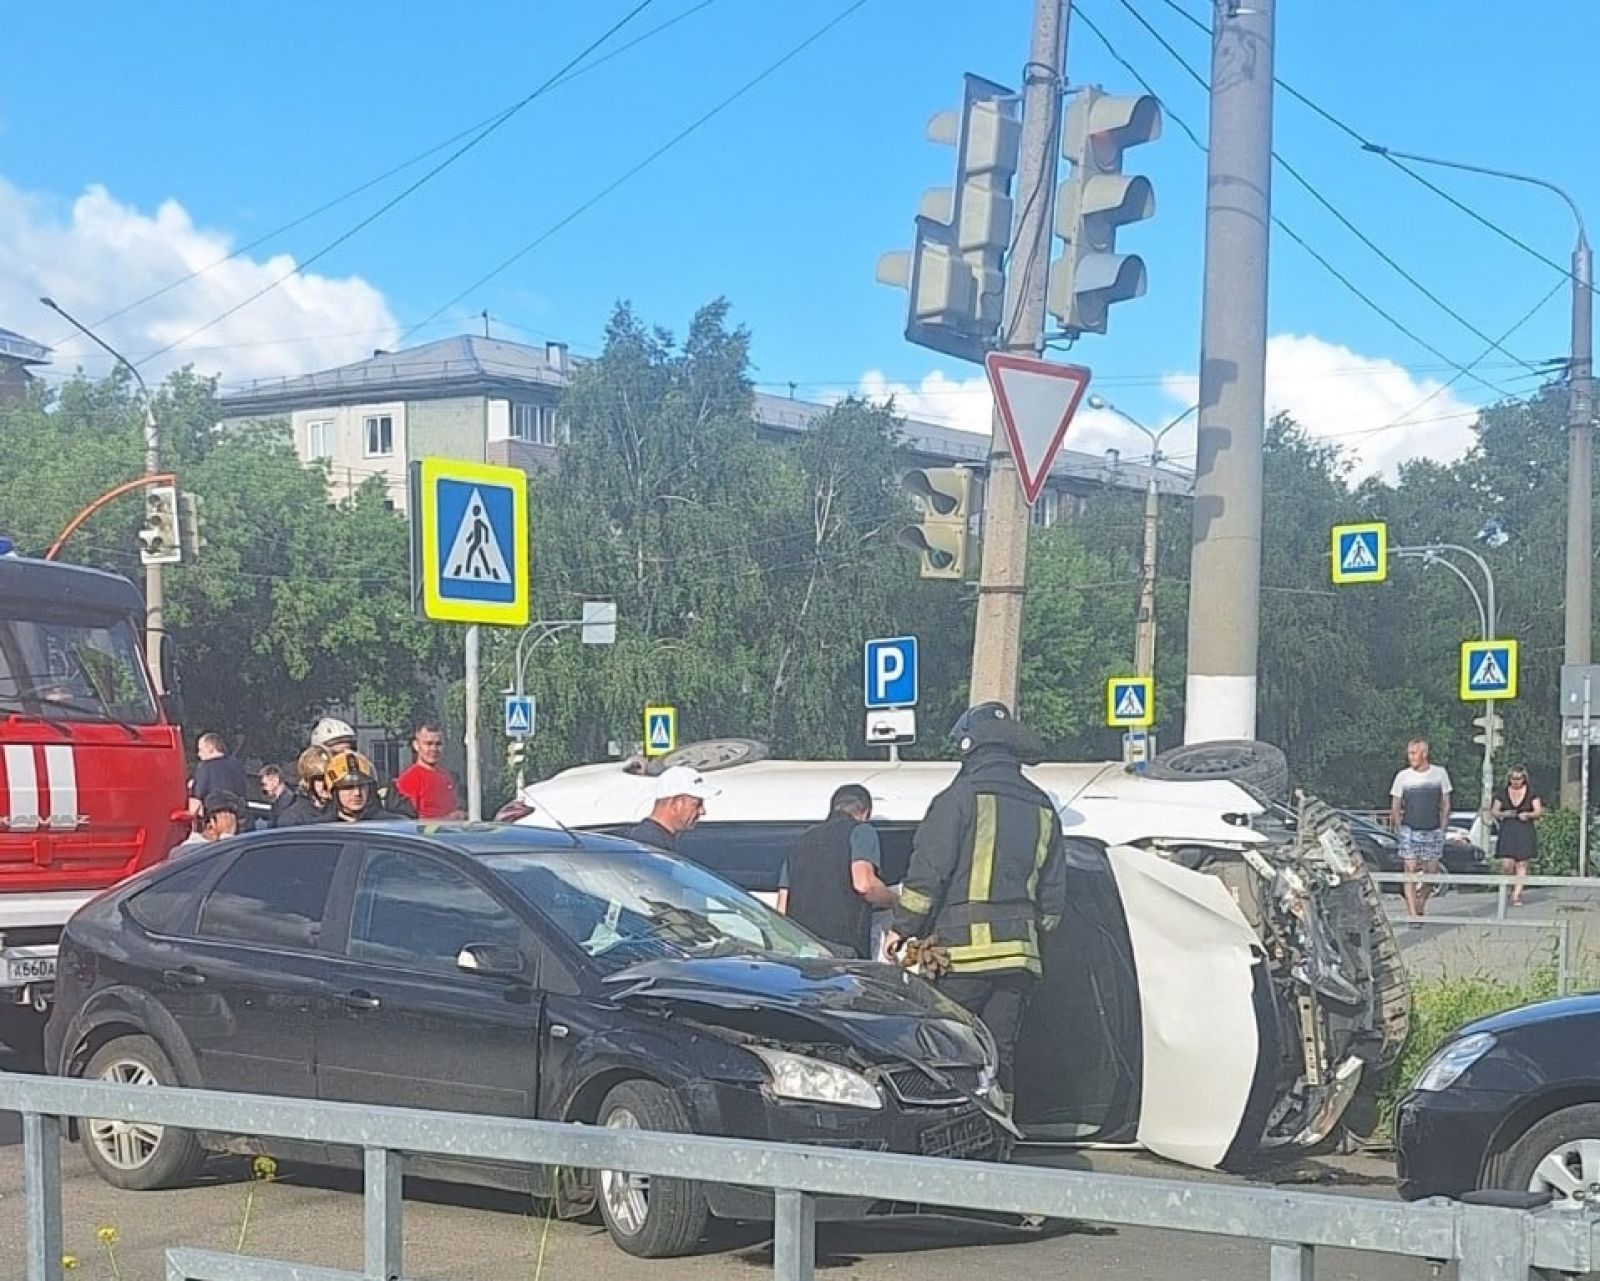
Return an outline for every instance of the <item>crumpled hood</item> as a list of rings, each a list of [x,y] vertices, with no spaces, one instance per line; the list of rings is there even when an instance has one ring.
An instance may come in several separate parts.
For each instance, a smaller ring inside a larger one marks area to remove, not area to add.
[[[829,959],[748,957],[657,959],[626,968],[605,980],[615,1000],[699,1007],[724,1013],[743,1012],[758,1017],[739,1019],[740,1026],[758,1031],[762,1013],[797,1019],[834,1039],[846,1042],[878,1062],[898,1061],[979,1066],[985,1063],[984,1043],[968,1015],[927,983],[884,964]]]

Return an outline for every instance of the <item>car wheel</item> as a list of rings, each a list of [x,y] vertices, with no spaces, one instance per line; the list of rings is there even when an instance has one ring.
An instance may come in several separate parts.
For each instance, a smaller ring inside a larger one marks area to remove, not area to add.
[[[1267,800],[1284,800],[1288,790],[1288,770],[1285,755],[1274,745],[1251,740],[1224,740],[1183,745],[1158,754],[1146,769],[1146,777],[1169,781],[1226,780],[1242,785]]]
[[[204,1160],[204,1151],[192,1132],[147,1123],[86,1119],[79,1123],[81,1144],[91,1165],[103,1180],[118,1188],[142,1191],[176,1186],[194,1177]],[[106,1043],[90,1059],[83,1074],[86,1079],[118,1084],[143,1086],[156,1085],[175,1086],[181,1084],[168,1056],[154,1040],[145,1036],[128,1036]]]
[[[766,759],[770,756],[770,746],[758,740],[739,738],[709,740],[688,744],[662,757],[655,772],[678,766],[685,766],[704,772],[728,769]]]
[[[1581,1211],[1600,1204],[1600,1104],[1586,1104],[1560,1110],[1531,1126],[1496,1162],[1488,1181],[1495,1188],[1519,1191],[1549,1192],[1556,1209]]]
[[[691,1252],[703,1236],[710,1216],[706,1196],[698,1181],[658,1178],[621,1170],[600,1170],[595,1173],[598,1205],[611,1238],[623,1250],[638,1257],[657,1258],[678,1256]],[[661,1084],[642,1080],[622,1083],[611,1090],[602,1104],[598,1123],[609,1128],[684,1133],[690,1129],[686,1113],[677,1098]]]

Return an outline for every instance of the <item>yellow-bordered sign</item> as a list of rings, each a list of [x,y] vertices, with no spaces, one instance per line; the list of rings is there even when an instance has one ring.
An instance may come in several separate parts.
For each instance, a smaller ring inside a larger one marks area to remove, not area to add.
[[[1518,678],[1518,642],[1509,638],[1488,641],[1464,642],[1461,647],[1460,680],[1460,696],[1462,700],[1476,702],[1512,699],[1517,696]]]
[[[1386,525],[1383,521],[1333,526],[1331,534],[1331,560],[1332,580],[1335,584],[1376,583],[1386,580],[1388,554]]]
[[[1154,683],[1151,677],[1112,677],[1106,683],[1106,724],[1111,727],[1130,728],[1148,727],[1154,723]]]
[[[524,626],[530,618],[527,476],[519,469],[430,456],[413,464],[413,518],[422,614],[434,620],[513,626]]]
[[[674,706],[658,705],[644,707],[644,752],[647,757],[658,757],[666,755],[676,749],[676,710]]]

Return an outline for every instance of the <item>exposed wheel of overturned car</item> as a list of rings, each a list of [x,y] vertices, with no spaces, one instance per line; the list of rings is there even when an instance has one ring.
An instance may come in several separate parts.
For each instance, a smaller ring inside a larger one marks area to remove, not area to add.
[[[704,1188],[696,1181],[653,1177],[623,1170],[598,1170],[594,1176],[599,1209],[612,1240],[626,1252],[642,1258],[676,1257],[692,1251],[705,1232],[710,1214]],[[607,1094],[599,1114],[599,1124],[610,1128],[639,1129],[677,1133],[688,1132],[691,1126],[681,1104],[668,1089],[653,1081],[637,1080],[620,1083]]]
[[[1161,753],[1148,765],[1146,773],[1149,778],[1172,781],[1221,780],[1234,782],[1269,800],[1283,800],[1288,793],[1288,766],[1283,752],[1272,744],[1251,740],[1220,740],[1179,746]]]

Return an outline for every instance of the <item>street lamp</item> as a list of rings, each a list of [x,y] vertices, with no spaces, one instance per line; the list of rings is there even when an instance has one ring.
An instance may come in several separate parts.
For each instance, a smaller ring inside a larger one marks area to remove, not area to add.
[[[1158,430],[1151,429],[1101,396],[1091,395],[1087,402],[1091,409],[1113,413],[1143,433],[1151,442],[1150,466],[1151,470],[1146,492],[1140,584],[1140,597],[1136,624],[1135,675],[1153,676],[1155,652],[1155,592],[1159,519],[1159,495],[1156,469],[1166,457],[1161,450],[1161,442],[1165,435],[1195,412],[1200,406],[1191,406]]]
[[[144,409],[144,472],[149,477],[160,472],[158,424],[150,391],[136,366],[48,296],[42,296],[39,302],[53,311],[109,354],[132,375],[140,390]],[[153,563],[145,565],[146,627],[146,659],[157,693],[165,693],[160,649],[163,630],[163,604],[162,565]]]
[[[1565,587],[1565,629],[1564,660],[1566,664],[1589,664],[1591,657],[1592,563],[1592,372],[1593,360],[1592,315],[1593,306],[1592,257],[1581,209],[1567,190],[1549,180],[1516,172],[1395,150],[1375,143],[1363,143],[1363,149],[1392,159],[1458,170],[1541,187],[1563,199],[1576,223],[1576,240],[1571,254],[1572,308],[1568,378],[1568,424],[1569,458]],[[1588,748],[1568,749],[1563,738],[1562,805],[1578,805],[1579,776],[1577,767]]]

